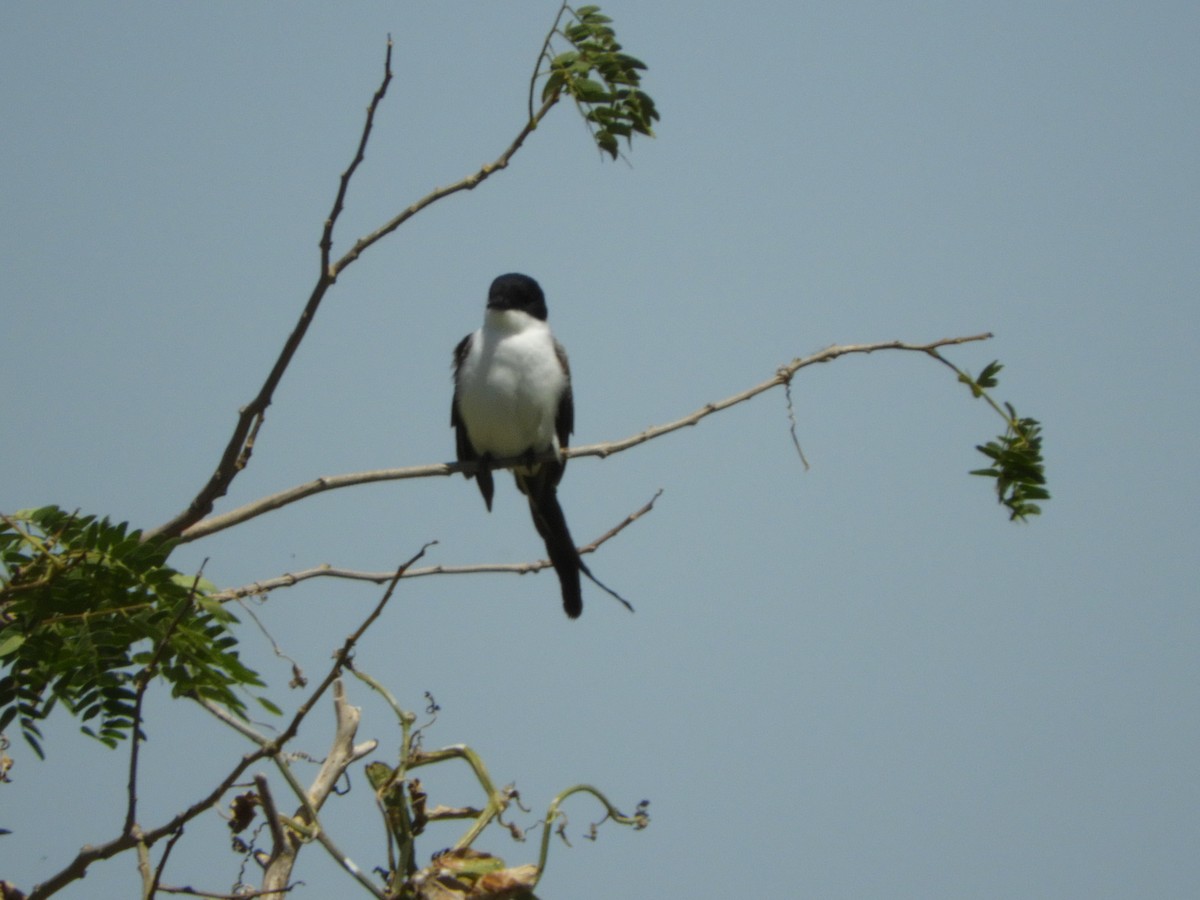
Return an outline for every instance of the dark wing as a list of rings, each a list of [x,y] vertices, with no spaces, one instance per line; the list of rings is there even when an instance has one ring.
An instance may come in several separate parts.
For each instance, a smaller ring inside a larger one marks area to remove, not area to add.
[[[468,353],[472,335],[468,335],[459,342],[454,351],[453,369],[455,378],[455,389],[452,401],[450,424],[455,430],[457,461],[462,462],[477,462],[480,458],[471,444],[466,426],[459,413],[457,403],[458,386],[457,381],[458,372]],[[491,512],[494,487],[491,469],[482,469],[477,474],[464,473],[467,478],[477,477],[479,487],[487,508]]]
[[[566,387],[559,401],[559,406],[556,416],[556,433],[559,440],[560,447],[565,448],[569,446],[569,439],[574,429],[574,411],[569,362],[565,351],[561,344],[555,341],[555,351],[567,379]]]
[[[459,462],[476,461],[477,455],[469,440],[465,425],[460,417],[457,405],[458,393],[458,373],[467,356],[472,335],[467,335],[457,344],[453,355],[454,395],[452,402],[450,423],[456,432],[456,444],[457,458]]]

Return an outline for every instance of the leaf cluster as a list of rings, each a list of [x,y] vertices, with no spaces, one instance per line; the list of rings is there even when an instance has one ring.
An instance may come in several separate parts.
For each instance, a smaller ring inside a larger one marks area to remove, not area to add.
[[[82,722],[82,731],[111,747],[140,725],[136,701],[139,690],[155,675],[170,683],[174,695],[206,698],[244,716],[244,703],[235,688],[263,685],[257,674],[240,662],[230,627],[237,619],[207,596],[213,588],[196,577],[184,576],[166,564],[170,542],[145,542],[124,523],[75,514],[50,506],[0,517],[0,689],[0,732],[17,718],[27,741],[41,757],[39,722],[59,703]]]
[[[640,72],[646,69],[645,63],[621,51],[623,47],[617,42],[610,18],[602,14],[597,6],[589,5],[571,11],[574,21],[552,33],[566,40],[572,48],[551,56],[548,43],[542,59],[549,59],[549,72],[542,91],[543,103],[564,92],[573,98],[580,109],[598,147],[615,159],[619,153],[619,138],[625,138],[629,147],[634,133],[653,137],[652,123],[660,118],[652,98],[642,90]]]
[[[976,378],[960,372],[959,380],[968,385],[975,397],[984,397],[1007,421],[1007,430],[994,440],[982,445],[977,445],[976,449],[992,461],[987,468],[973,470],[970,474],[994,479],[998,501],[1008,508],[1011,520],[1027,521],[1029,516],[1039,515],[1042,509],[1035,501],[1050,499],[1050,495],[1046,487],[1040,423],[1035,419],[1019,416],[1012,404],[1005,402],[1002,409],[991,398],[987,391],[998,386],[998,374],[1004,367],[997,361],[992,361]]]

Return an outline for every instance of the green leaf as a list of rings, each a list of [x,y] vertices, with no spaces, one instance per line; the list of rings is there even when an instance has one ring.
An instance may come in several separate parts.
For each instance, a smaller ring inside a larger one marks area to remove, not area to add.
[[[579,78],[571,82],[568,87],[571,94],[579,101],[585,103],[602,103],[611,99],[611,95],[602,84],[588,78]]]
[[[23,737],[40,760],[45,760],[45,754],[38,738],[39,737],[33,725],[22,719]]]
[[[602,150],[609,153],[614,160],[619,156],[619,147],[617,139],[612,134],[605,130],[596,132],[595,139],[598,145]]]
[[[560,72],[554,72],[547,80],[542,93],[542,102],[545,103],[552,96],[562,88],[565,82],[565,76]]]
[[[998,384],[998,380],[995,376],[1004,368],[997,360],[989,363],[975,380],[977,384],[984,388],[995,388]]]
[[[7,621],[0,637],[0,654],[8,671],[0,681],[0,721],[8,723],[17,718],[28,742],[41,752],[41,735],[36,724],[50,715],[58,701],[81,722],[96,723],[89,733],[110,747],[136,728],[133,687],[140,678],[155,677],[168,683],[175,694],[193,693],[209,696],[239,714],[245,705],[232,688],[262,685],[260,677],[237,658],[232,615],[204,594],[216,587],[174,570],[166,562],[173,543],[142,544],[128,525],[46,507],[9,517],[22,527],[8,530],[0,559],[0,597]]]
[[[25,635],[14,632],[6,635],[0,641],[0,657],[5,657],[15,652],[24,644],[26,639]]]
[[[268,711],[276,715],[282,715],[282,709],[265,697],[259,696],[255,698],[259,704]]]
[[[571,11],[575,20],[555,33],[570,43],[571,48],[551,55],[549,71],[542,90],[542,103],[548,102],[560,92],[566,92],[574,99],[587,122],[597,126],[591,132],[598,147],[614,159],[619,155],[618,138],[624,137],[631,147],[633,133],[653,136],[652,123],[660,118],[652,99],[640,90],[641,72],[648,68],[641,60],[624,52],[611,25],[611,18],[599,12],[599,7],[591,5]]]

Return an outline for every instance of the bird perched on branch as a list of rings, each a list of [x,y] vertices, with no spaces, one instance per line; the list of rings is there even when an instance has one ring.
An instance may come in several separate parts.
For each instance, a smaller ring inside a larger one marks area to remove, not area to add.
[[[566,463],[562,453],[574,428],[574,409],[568,358],[547,324],[547,309],[543,291],[535,280],[527,275],[514,273],[498,276],[490,286],[483,327],[462,339],[454,351],[454,392],[450,424],[455,428],[458,461],[482,463],[474,476],[490,513],[495,485],[490,464],[497,460],[526,456],[527,462],[512,469],[518,489],[527,497],[533,519],[561,584],[563,607],[568,617],[575,619],[582,613],[581,572],[603,588],[580,558],[556,494]]]

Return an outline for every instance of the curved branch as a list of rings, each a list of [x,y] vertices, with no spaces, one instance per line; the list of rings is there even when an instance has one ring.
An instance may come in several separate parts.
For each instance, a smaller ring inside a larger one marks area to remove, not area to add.
[[[600,790],[588,784],[579,784],[565,790],[554,797],[542,822],[543,832],[540,844],[539,858],[536,867],[538,873],[535,882],[540,879],[545,870],[553,824],[561,815],[560,809],[563,802],[571,796],[578,793],[586,793],[596,799],[606,810],[606,817],[622,825],[630,826],[637,830],[645,829],[649,823],[649,816],[647,812],[648,801],[642,801],[632,816],[626,815],[616,808]]]
[[[436,189],[397,215],[373,232],[359,239],[347,253],[333,265],[331,271],[334,278],[357,258],[366,249],[396,229],[410,218],[433,203],[455,193],[466,190],[472,190],[494,173],[507,167],[512,157],[520,148],[526,140],[560,98],[556,95],[547,99],[526,124],[506,150],[494,162],[484,165],[474,173],[450,185]]]
[[[735,395],[705,406],[681,418],[614,441],[568,448],[562,452],[568,458],[590,456],[607,457],[685,427],[693,426],[708,416],[750,399],[773,388],[788,384],[799,370],[849,354],[867,354],[882,350],[898,350],[923,353],[936,357],[936,348],[986,340],[992,337],[991,333],[941,339],[923,345],[897,341],[832,346],[806,357],[795,359],[778,369],[773,377]],[[180,541],[187,542],[212,534],[318,493],[352,486],[376,482],[451,475],[457,473],[475,473],[478,463],[440,463],[400,468],[385,469],[323,477],[259,499],[229,512],[196,522],[181,533]],[[492,468],[507,468],[528,462],[528,457],[523,456],[494,462]]]

